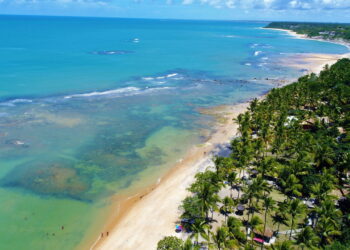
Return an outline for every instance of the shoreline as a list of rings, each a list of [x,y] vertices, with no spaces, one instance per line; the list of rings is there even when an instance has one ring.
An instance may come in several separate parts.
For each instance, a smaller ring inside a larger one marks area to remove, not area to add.
[[[218,153],[237,133],[237,124],[233,123],[232,120],[247,109],[249,102],[239,103],[239,104],[214,107],[211,109],[212,115],[218,115],[225,121],[221,123],[216,122],[217,125],[215,131],[205,143],[201,147],[194,145],[181,162],[174,165],[157,183],[130,197],[122,199],[117,206],[116,214],[106,227],[106,232],[108,231],[109,235],[100,236],[90,248],[91,249],[155,249],[158,241],[165,236],[182,236],[175,232],[175,224],[179,217],[180,213],[178,208],[182,201],[189,193],[186,189],[194,180],[194,175],[212,165],[212,157]],[[350,57],[350,53],[343,54],[339,55],[335,54],[313,54],[295,54],[295,61],[291,63],[286,63],[285,66],[304,69],[307,68],[307,73],[319,73],[326,64],[331,65],[341,58]],[[306,37],[289,30],[277,29],[273,29],[287,32],[298,39],[320,40]],[[281,85],[281,87],[287,85],[294,81]],[[262,94],[258,99],[265,98]],[[299,64],[298,61],[303,62],[307,64]],[[323,40],[325,43],[330,41]],[[350,48],[350,44],[346,47]]]
[[[311,53],[305,53],[293,54],[290,56],[288,56],[288,62],[284,60],[280,62],[282,65],[293,68],[302,70],[303,69],[307,69],[305,74],[315,73],[319,73],[323,69],[326,64],[331,65],[340,59],[345,58],[350,58],[350,43],[342,40],[328,40],[320,38],[315,38],[309,37],[304,34],[299,34],[294,31],[285,29],[273,28],[261,28],[263,29],[281,31],[285,32],[296,39],[299,39],[315,41],[331,43],[341,45],[346,47],[349,51],[343,54]]]
[[[316,41],[323,42],[332,43],[345,46],[346,47],[350,50],[350,42],[349,42],[342,40],[337,39],[335,40],[326,39],[314,37],[309,37],[305,34],[299,34],[296,32],[292,30],[276,28],[266,28],[264,27],[261,29],[274,30],[287,32],[290,35],[297,39],[311,40]]]
[[[107,228],[110,229],[108,237],[99,238],[90,249],[154,249],[157,243],[163,236],[172,235],[177,235],[175,232],[175,224],[179,216],[178,206],[188,193],[186,189],[194,180],[194,175],[212,165],[212,157],[218,153],[223,145],[229,143],[233,137],[237,134],[237,125],[232,124],[232,120],[240,114],[245,111],[250,102],[245,102],[234,105],[228,105],[216,107],[215,114],[221,113],[220,118],[226,121],[217,125],[216,130],[205,143],[200,146],[196,145],[191,148],[182,161],[176,164],[161,178],[160,182],[151,186],[144,191],[129,198],[120,204],[119,214]]]

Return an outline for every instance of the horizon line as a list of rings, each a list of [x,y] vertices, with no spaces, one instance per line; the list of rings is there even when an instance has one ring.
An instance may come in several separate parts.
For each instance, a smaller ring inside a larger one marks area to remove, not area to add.
[[[88,18],[111,19],[127,19],[150,20],[162,20],[167,21],[165,20],[174,21],[201,21],[234,22],[259,22],[264,23],[279,22],[304,23],[308,23],[341,24],[350,24],[350,23],[344,22],[333,22],[311,21],[301,21],[279,20],[260,20],[238,19],[193,19],[171,18],[159,18],[153,17],[155,18],[145,17],[128,17],[106,16],[93,16],[85,15],[87,16],[73,15],[58,15],[36,14],[4,14],[0,13],[0,17],[7,16],[30,17],[39,17],[68,18]]]

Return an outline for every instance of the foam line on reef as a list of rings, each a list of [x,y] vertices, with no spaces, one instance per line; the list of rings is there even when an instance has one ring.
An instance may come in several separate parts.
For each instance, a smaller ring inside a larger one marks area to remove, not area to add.
[[[90,97],[107,95],[122,94],[128,93],[135,92],[140,90],[140,88],[134,87],[127,87],[123,88],[104,91],[99,92],[97,91],[87,93],[70,95],[65,96],[64,99],[68,99],[78,97]]]

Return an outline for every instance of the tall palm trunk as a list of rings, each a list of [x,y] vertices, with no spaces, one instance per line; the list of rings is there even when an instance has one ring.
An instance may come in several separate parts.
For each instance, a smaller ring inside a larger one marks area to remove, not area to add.
[[[294,217],[292,217],[291,230],[290,231],[289,240],[291,240],[293,230],[294,226]]]
[[[278,223],[277,230],[277,237],[279,234],[280,228],[280,224],[282,223]]]
[[[247,214],[247,218],[246,233],[246,240],[248,238],[248,234],[249,222],[250,214],[249,209],[251,204],[252,198],[250,199],[249,200]]]
[[[265,209],[264,222],[263,234],[265,234],[267,219],[267,209]],[[261,246],[261,250],[263,250],[263,243]]]

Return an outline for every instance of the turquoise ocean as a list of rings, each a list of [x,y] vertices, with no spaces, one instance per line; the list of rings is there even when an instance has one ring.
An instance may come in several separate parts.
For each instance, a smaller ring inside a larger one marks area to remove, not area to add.
[[[283,67],[276,62],[290,54],[299,53],[346,53],[348,48],[335,44],[292,38],[284,32],[260,29],[267,24],[262,22],[198,21],[54,17],[0,16],[0,249],[73,249],[93,242],[108,218],[112,204],[111,199],[115,194],[131,192],[134,186],[142,187],[154,182],[181,158],[190,147],[204,142],[212,130],[213,118],[199,113],[197,109],[244,102],[265,93],[273,87],[264,78],[291,78],[303,75],[302,71]]]

